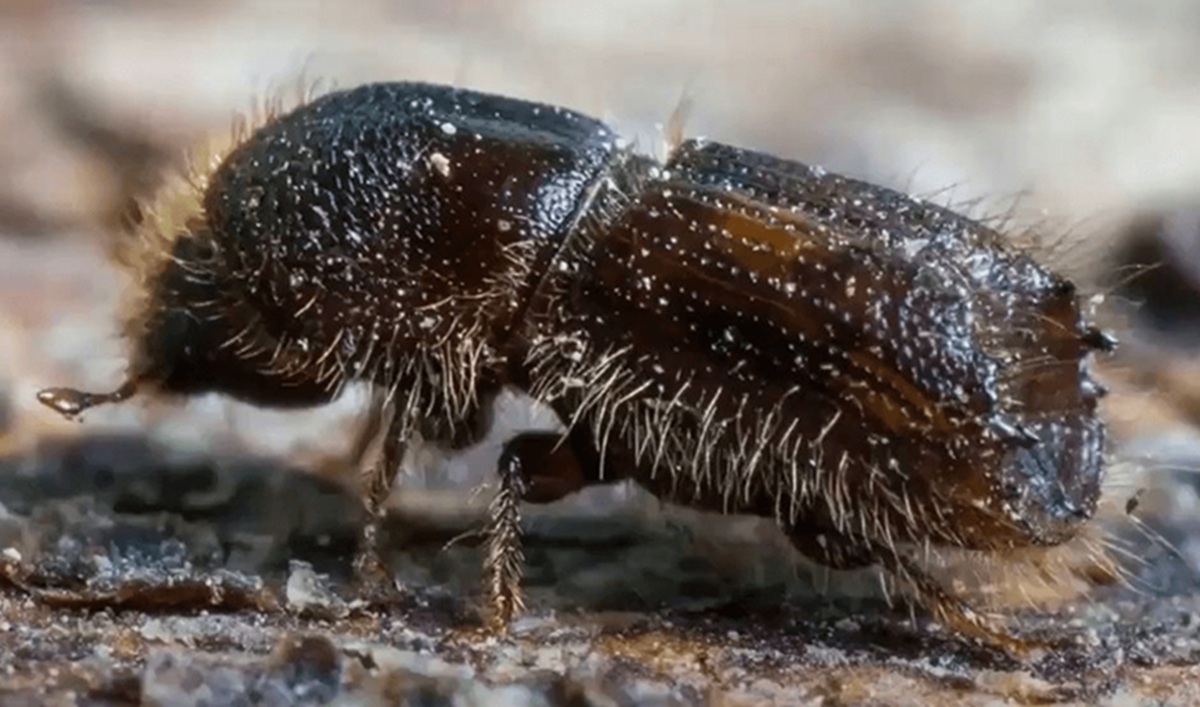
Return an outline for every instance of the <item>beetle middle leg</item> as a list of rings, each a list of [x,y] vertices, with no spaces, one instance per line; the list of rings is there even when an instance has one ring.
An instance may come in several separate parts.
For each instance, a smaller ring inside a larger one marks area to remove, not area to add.
[[[559,432],[530,431],[519,434],[507,441],[503,448],[498,464],[499,489],[490,506],[485,548],[484,575],[492,629],[500,630],[525,609],[520,586],[524,559],[522,550],[520,502],[551,503],[598,481],[598,472],[587,464],[592,455],[575,448],[584,442],[579,434],[569,434],[566,440]]]

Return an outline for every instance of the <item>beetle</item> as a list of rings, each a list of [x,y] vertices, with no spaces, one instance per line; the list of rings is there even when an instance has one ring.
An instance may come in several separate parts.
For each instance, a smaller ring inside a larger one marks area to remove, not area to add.
[[[214,392],[266,407],[307,407],[335,400],[350,382],[370,383],[388,412],[383,450],[366,483],[367,523],[355,565],[361,578],[387,577],[376,550],[376,521],[403,452],[416,436],[453,450],[474,443],[487,431],[492,400],[508,387],[554,409],[567,431],[519,433],[503,446],[488,531],[485,572],[493,616],[500,627],[521,610],[520,504],[552,502],[592,484],[632,480],[664,500],[714,511],[773,517],[802,554],[837,569],[877,564],[912,587],[938,619],[970,635],[1009,640],[923,572],[914,552],[933,545],[986,552],[1062,545],[1094,515],[1104,474],[1106,428],[1096,406],[1104,391],[1089,372],[1092,353],[1113,351],[1114,339],[1086,321],[1075,285],[990,227],[903,193],[760,152],[700,139],[681,140],[663,162],[637,152],[601,122],[573,110],[448,86],[394,81],[336,91],[271,116],[211,159],[148,220],[122,259],[137,284],[122,327],[131,351],[126,383],[108,395],[55,387],[39,392],[41,402],[68,416],[147,391],[180,396]]]

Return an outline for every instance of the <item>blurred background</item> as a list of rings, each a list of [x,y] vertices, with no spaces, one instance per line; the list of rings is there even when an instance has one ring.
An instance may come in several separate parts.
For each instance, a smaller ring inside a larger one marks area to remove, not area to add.
[[[760,149],[955,204],[979,216],[1003,216],[1014,233],[1031,229],[1049,244],[1047,257],[1084,279],[1084,288],[1116,295],[1102,311],[1147,327],[1125,351],[1153,360],[1146,383],[1177,371],[1163,365],[1159,343],[1187,346],[1196,338],[1200,160],[1200,4],[1182,0],[1141,3],[1035,2],[972,4],[933,0],[870,3],[689,0],[612,0],[590,3],[531,0],[169,3],[8,0],[0,6],[0,383],[4,443],[18,448],[41,435],[144,427],[176,444],[204,447],[227,443],[273,454],[340,440],[327,431],[362,401],[359,397],[322,412],[279,415],[209,399],[169,408],[130,405],[94,411],[82,427],[67,424],[33,402],[34,391],[47,383],[103,388],[116,384],[124,363],[112,316],[123,283],[102,257],[128,199],[154,188],[157,169],[176,162],[190,142],[228,126],[265,94],[291,89],[299,78],[344,87],[372,80],[416,79],[450,83],[568,106],[603,117],[650,152],[662,150],[662,126],[685,97],[689,105],[685,132]],[[1127,406],[1115,411],[1121,431],[1185,429],[1188,415],[1168,405],[1152,413]],[[1115,286],[1163,259],[1167,265],[1121,290]],[[1118,384],[1135,376],[1117,365]],[[1170,363],[1186,369],[1188,356]]]
[[[754,0],[408,0],[148,2],[139,0],[0,0],[0,463],[13,474],[59,473],[66,495],[103,495],[128,448],[95,444],[74,456],[55,455],[54,444],[110,433],[146,435],[171,451],[254,455],[309,469],[334,468],[351,444],[364,397],[356,393],[322,411],[266,412],[219,399],[195,399],[180,405],[134,404],[96,409],[79,426],[37,405],[35,391],[50,384],[105,391],[119,383],[125,360],[114,317],[124,282],[104,256],[131,199],[148,195],[162,169],[179,163],[189,143],[225,130],[258,100],[305,81],[344,87],[377,80],[423,80],[453,84],[576,108],[603,118],[647,151],[662,152],[664,126],[682,101],[689,106],[684,132],[769,152],[932,198],[1041,241],[1046,259],[1074,275],[1095,301],[1096,315],[1123,340],[1119,355],[1100,364],[1116,457],[1142,473],[1125,489],[1174,546],[1183,565],[1154,575],[1162,602],[1111,604],[1086,659],[1102,678],[1135,653],[1194,666],[1200,659],[1200,600],[1195,595],[1200,546],[1196,469],[1200,467],[1200,49],[1200,3],[1191,0],[965,3],[948,0],[866,2]],[[682,579],[613,590],[634,575],[673,572],[661,549],[644,552],[638,571],[603,527],[580,552],[538,575],[546,595],[569,585],[617,604],[689,594]],[[477,449],[456,459],[412,459],[403,488],[465,486],[487,478],[506,431],[546,420],[508,400],[500,429]],[[780,547],[751,534],[728,565],[763,572],[752,582],[791,582],[778,561]],[[299,513],[267,485],[221,507],[233,535],[242,533],[245,512]],[[0,478],[3,503],[25,514],[43,498]],[[1036,673],[1048,680],[1079,681],[1069,661],[1046,661]],[[1156,643],[1127,631],[1147,618],[1167,637]],[[692,567],[719,562],[712,547],[692,546]],[[919,645],[909,656],[918,671],[931,666]],[[145,489],[144,469],[129,461],[136,489]],[[77,522],[91,542],[110,537]],[[611,553],[605,570],[596,561],[597,546]],[[347,500],[332,513],[345,526]],[[9,518],[0,505],[0,542]]]

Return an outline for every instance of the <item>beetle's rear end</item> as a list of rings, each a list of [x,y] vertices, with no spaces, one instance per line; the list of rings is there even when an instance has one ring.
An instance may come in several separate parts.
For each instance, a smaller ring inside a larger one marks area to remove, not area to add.
[[[629,204],[614,200],[601,220],[579,235],[558,266],[558,281],[548,290],[552,315],[534,335],[535,390],[589,430],[605,458],[604,473],[631,476],[665,498],[727,511],[775,515],[803,548],[836,541],[867,557],[906,541],[981,550],[1064,543],[1094,513],[1100,489],[1106,432],[1095,406],[1102,389],[1088,375],[1088,353],[1111,343],[1083,321],[1075,288],[978,222],[891,191],[771,157],[714,144],[689,142]]]

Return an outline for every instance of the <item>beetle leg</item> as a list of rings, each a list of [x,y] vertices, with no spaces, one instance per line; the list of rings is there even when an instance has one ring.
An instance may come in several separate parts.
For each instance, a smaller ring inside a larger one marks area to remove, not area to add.
[[[909,584],[916,594],[919,602],[929,610],[935,620],[953,631],[977,638],[1015,654],[1025,654],[1034,648],[1047,646],[1037,640],[1016,637],[995,623],[993,619],[977,612],[963,600],[952,595],[910,557],[880,547],[878,551],[879,562],[889,572]]]
[[[527,502],[540,504],[553,502],[596,482],[597,475],[593,469],[590,473],[573,448],[585,440],[573,435],[564,442],[561,432],[530,431],[512,437],[504,446],[498,465],[500,487],[490,506],[483,574],[490,607],[492,628],[502,630],[524,607],[520,585],[524,560],[520,524],[520,502]]]
[[[1013,652],[1023,653],[1035,646],[1035,642],[1015,637],[992,623],[989,618],[977,612],[961,599],[952,595],[910,557],[881,545],[846,537],[840,534],[813,527],[800,525],[789,528],[789,536],[796,548],[808,558],[834,569],[844,570],[857,569],[877,564],[893,576],[908,584],[915,594],[920,604],[927,608],[935,620],[952,630],[975,637]]]
[[[489,508],[489,520],[486,536],[484,575],[490,606],[492,628],[502,631],[513,617],[525,610],[520,585],[524,559],[522,547],[520,504],[527,488],[523,460],[512,440],[504,446],[498,465],[500,487]]]
[[[388,411],[385,402],[386,395],[382,389],[372,389],[364,421],[345,458],[345,463],[348,468],[356,470],[362,470],[366,468],[369,452],[383,431]]]
[[[404,431],[395,410],[384,410],[381,398],[373,396],[367,425],[362,436],[357,440],[352,454],[363,457],[373,440],[367,438],[373,427],[375,436],[380,429],[386,429],[380,456],[365,470],[363,484],[363,501],[366,513],[366,517],[354,563],[355,578],[365,596],[373,598],[382,598],[395,591],[391,573],[381,555],[378,546],[383,504],[391,492],[405,446]],[[383,421],[390,411],[391,416],[385,427]]]
[[[557,501],[595,482],[593,474],[589,474],[575,449],[574,438],[569,438],[564,442],[561,432],[524,432],[508,440],[504,450],[523,459],[523,476],[525,487],[522,499],[530,503],[541,504]]]

